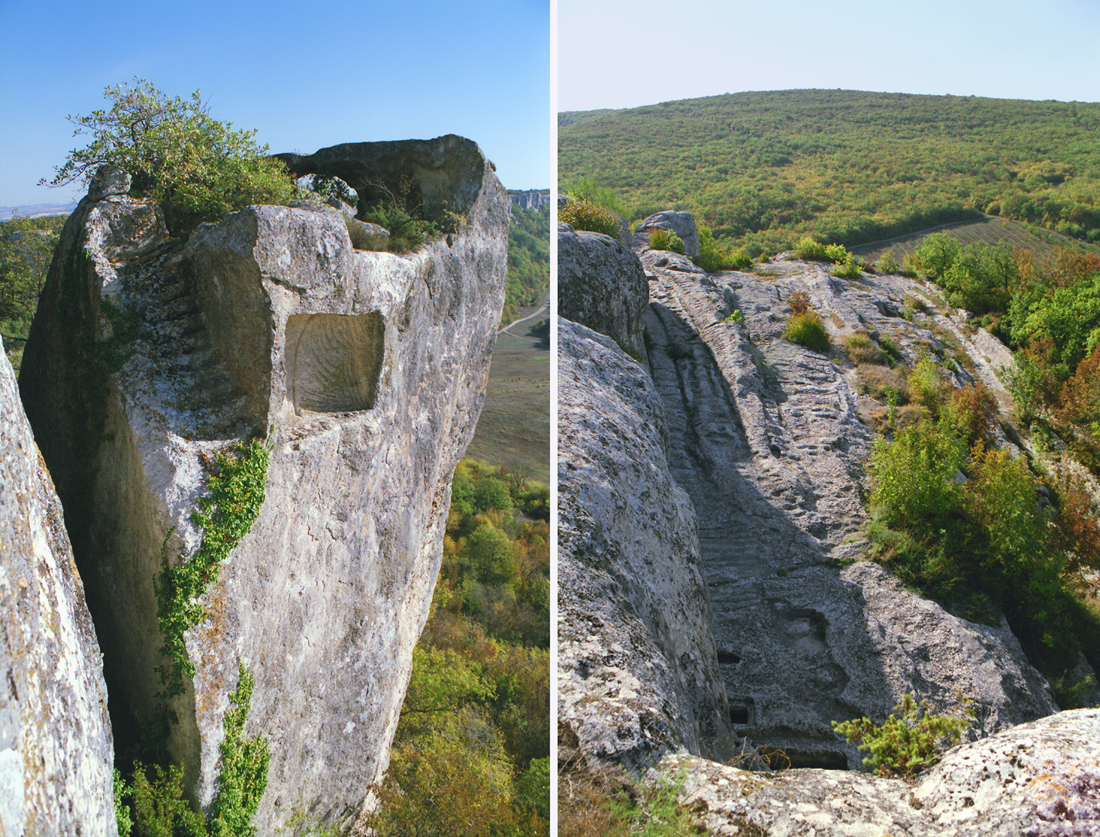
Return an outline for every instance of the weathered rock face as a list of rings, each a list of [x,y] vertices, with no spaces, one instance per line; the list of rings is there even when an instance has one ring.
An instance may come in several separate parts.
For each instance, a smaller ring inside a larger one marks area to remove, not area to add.
[[[679,797],[709,834],[720,835],[766,834],[775,837],[822,834],[850,837],[885,834],[909,837],[1018,837],[1022,835],[1065,835],[1069,837],[1094,837],[1100,833],[1100,709],[1066,712],[1016,727],[980,741],[955,747],[914,785],[895,779],[836,771],[800,770],[771,775],[752,773],[688,757],[670,757],[661,767],[685,780]]]
[[[569,729],[583,755],[614,761],[640,771],[655,763],[664,753],[685,751],[721,758],[730,746],[726,707],[713,644],[706,587],[699,562],[694,509],[681,488],[670,477],[667,461],[667,428],[662,406],[647,373],[607,338],[577,324],[559,318],[558,335],[558,586],[558,660],[559,726]]]
[[[158,250],[137,258],[99,248],[101,203],[88,200],[72,215],[44,297],[54,305],[39,313],[24,362],[23,392],[46,432],[74,438],[65,393],[81,393],[90,369],[66,358],[60,331],[68,299],[79,298],[94,311],[104,298],[137,322],[136,335],[98,402],[84,396],[96,446],[91,462],[65,447],[46,460],[68,480],[74,497],[83,571],[104,648],[114,717],[154,710],[162,661],[153,580],[163,561],[182,563],[196,550],[202,534],[190,518],[205,490],[209,457],[252,433],[266,434],[272,448],[263,507],[255,524],[222,565],[218,580],[199,598],[207,617],[184,636],[195,674],[171,706],[180,718],[169,744],[200,804],[209,805],[215,790],[223,719],[241,661],[254,672],[256,685],[246,734],[266,735],[271,751],[268,788],[255,821],[260,833],[270,833],[304,808],[330,824],[352,818],[386,766],[417,638],[426,618],[440,559],[453,470],[470,439],[479,413],[504,292],[508,214],[507,196],[475,143],[452,136],[431,142],[355,144],[362,182],[403,182],[423,201],[465,216],[458,231],[407,255],[353,250],[341,212],[323,207],[250,207],[196,231],[181,253]],[[112,198],[120,219],[145,211],[138,202]],[[96,347],[122,319],[96,320]],[[87,246],[91,261],[77,259]]]
[[[99,648],[62,519],[61,506],[39,454],[20,403],[13,368],[0,351],[0,612],[3,626],[0,647],[0,835],[43,834],[116,834],[112,779],[112,738]]]
[[[690,258],[699,254],[700,248],[697,227],[693,216],[690,212],[668,210],[656,213],[648,217],[638,224],[635,231],[634,243],[636,247],[643,247],[648,246],[649,236],[652,231],[658,229],[668,230],[676,234],[684,243],[684,255]]]
[[[644,274],[636,256],[621,242],[599,233],[575,230],[567,224],[558,223],[558,315],[606,335],[641,356],[644,351],[642,336],[642,317],[648,301],[648,290]]]
[[[907,591],[881,568],[860,562],[841,569],[837,561],[859,557],[861,549],[863,466],[870,453],[871,432],[860,420],[861,400],[849,382],[851,373],[823,355],[781,339],[790,293],[803,289],[834,335],[861,329],[891,334],[911,324],[900,318],[902,291],[884,282],[848,283],[809,263],[778,263],[771,277],[736,272],[710,277],[683,256],[646,250],[641,256],[650,280],[651,302],[645,324],[653,343],[648,362],[669,416],[671,472],[692,498],[700,521],[700,548],[714,611],[716,644],[736,732],[753,743],[782,747],[799,766],[859,766],[859,754],[833,734],[830,721],[861,715],[882,719],[907,691],[942,705],[956,701],[961,693],[977,699],[985,734],[1057,711],[1045,682],[1027,661],[1010,630],[972,624]],[[938,340],[930,331],[895,341],[915,357],[921,342]],[[742,312],[742,323],[725,321],[735,309]]]

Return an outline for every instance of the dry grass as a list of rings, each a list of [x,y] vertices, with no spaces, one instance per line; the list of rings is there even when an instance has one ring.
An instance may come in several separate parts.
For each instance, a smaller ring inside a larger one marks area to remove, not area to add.
[[[861,390],[866,394],[879,401],[888,402],[891,392],[896,394],[895,403],[899,405],[908,402],[908,393],[905,380],[900,373],[888,367],[872,363],[857,363],[856,370]]]
[[[855,364],[887,365],[888,360],[885,354],[866,332],[861,331],[848,335],[845,339],[845,350],[851,361]]]

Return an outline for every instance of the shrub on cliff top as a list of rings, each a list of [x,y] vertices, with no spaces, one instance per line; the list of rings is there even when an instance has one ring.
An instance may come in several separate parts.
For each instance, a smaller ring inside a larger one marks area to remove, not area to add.
[[[89,183],[100,165],[117,164],[132,176],[131,195],[152,198],[163,208],[167,225],[173,234],[186,232],[204,221],[217,221],[226,214],[252,204],[286,204],[297,196],[298,190],[281,162],[267,156],[268,148],[255,142],[256,131],[233,131],[232,124],[212,119],[197,90],[188,101],[180,97],[169,98],[145,79],[135,78],[133,85],[107,86],[104,97],[112,102],[110,110],[99,109],[86,116],[68,116],[77,134],[90,133],[93,139],[87,147],[71,151],[48,185],[59,186],[79,181]]]
[[[669,230],[659,228],[650,231],[649,242],[650,249],[675,252],[680,254],[684,254],[684,243],[680,237],[675,233]]]
[[[591,231],[608,235],[613,238],[619,238],[619,221],[613,213],[587,201],[570,201],[559,209],[559,221],[569,224],[577,230]]]

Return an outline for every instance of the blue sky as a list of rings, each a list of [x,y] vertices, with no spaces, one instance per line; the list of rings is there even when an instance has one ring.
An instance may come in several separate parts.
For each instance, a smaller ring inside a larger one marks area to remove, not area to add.
[[[558,111],[633,107],[657,102],[752,90],[835,88],[875,91],[1100,102],[1100,4],[1094,0],[998,0],[930,0],[908,4],[893,0],[682,0],[672,3],[655,0],[558,0],[559,42]]]
[[[0,205],[59,203],[83,193],[77,187],[52,189],[35,185],[87,140],[73,136],[66,114],[86,114],[105,105],[103,88],[142,76],[172,97],[200,90],[214,118],[233,122],[235,128],[258,129],[257,139],[277,151],[310,152],[341,142],[425,138],[454,133],[473,138],[496,165],[498,176],[507,188],[547,188],[552,178],[549,30],[550,0],[406,0],[399,2],[323,0],[275,1],[201,0],[180,5],[127,0],[96,4],[66,0],[35,4],[28,0],[0,0]]]

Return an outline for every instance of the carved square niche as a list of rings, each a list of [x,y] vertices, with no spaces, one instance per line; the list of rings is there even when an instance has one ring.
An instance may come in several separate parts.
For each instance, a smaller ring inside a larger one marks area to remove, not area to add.
[[[290,316],[286,326],[285,366],[288,396],[296,412],[307,410],[317,412],[347,412],[371,409],[375,403],[383,359],[385,327],[382,314],[376,311],[363,315],[316,314]]]

